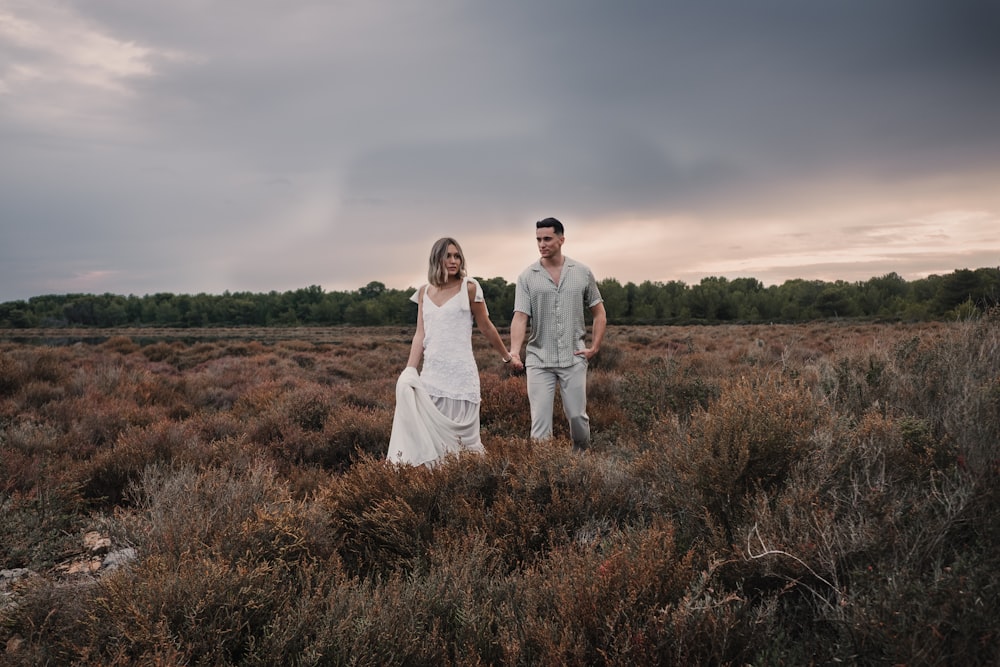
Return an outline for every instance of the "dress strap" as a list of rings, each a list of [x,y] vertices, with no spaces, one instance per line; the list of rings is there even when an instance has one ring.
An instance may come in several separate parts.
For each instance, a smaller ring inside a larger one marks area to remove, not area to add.
[[[461,301],[461,308],[462,310],[471,312],[471,300],[468,295],[469,277],[463,277],[460,289],[464,297]]]

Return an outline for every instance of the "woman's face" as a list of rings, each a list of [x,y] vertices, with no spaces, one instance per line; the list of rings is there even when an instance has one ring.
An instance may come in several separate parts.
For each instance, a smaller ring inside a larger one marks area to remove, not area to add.
[[[462,265],[462,257],[457,247],[453,244],[449,244],[445,256],[442,260],[442,263],[449,279],[460,276],[460,272]]]

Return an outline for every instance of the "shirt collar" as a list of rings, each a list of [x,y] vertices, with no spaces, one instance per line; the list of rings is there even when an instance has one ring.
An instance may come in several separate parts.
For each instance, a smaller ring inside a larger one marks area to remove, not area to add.
[[[544,268],[539,257],[531,268],[535,271],[539,271],[544,270]],[[574,266],[575,262],[568,256],[564,256],[564,268],[568,266]]]

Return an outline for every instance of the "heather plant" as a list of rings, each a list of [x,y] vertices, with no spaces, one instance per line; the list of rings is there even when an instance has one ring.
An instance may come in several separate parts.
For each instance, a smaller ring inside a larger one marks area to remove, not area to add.
[[[704,408],[718,390],[712,383],[708,382],[689,365],[668,357],[653,356],[640,367],[634,367],[623,379],[621,385],[621,403],[628,419],[640,432],[648,430],[656,421],[667,415],[675,415],[685,421],[697,407]]]
[[[322,458],[316,462],[332,469],[339,469],[346,466],[363,454],[380,458],[385,457],[391,432],[393,413],[390,408],[367,408],[348,405],[342,405],[331,413],[324,426],[322,435],[326,444]]]
[[[120,335],[118,336],[113,336],[103,343],[102,347],[122,355],[127,355],[139,350],[140,346],[129,336]]]
[[[523,378],[513,375],[503,376],[488,372],[481,374],[481,395],[480,416],[481,428],[488,433],[498,436],[518,437],[530,431],[530,414],[526,386]]]
[[[411,330],[185,331],[183,342],[160,339],[148,332],[96,337],[78,345],[0,343],[0,422],[0,565],[36,573],[12,583],[0,576],[0,638],[7,642],[4,664],[430,665],[529,664],[996,664],[1000,599],[998,445],[1000,331],[994,315],[946,325],[811,324],[795,326],[613,327],[607,338],[614,355],[590,369],[592,448],[577,454],[561,430],[550,443],[530,442],[524,377],[510,372],[480,342],[484,455],[452,457],[431,469],[389,465],[385,460],[398,375]],[[80,536],[91,529],[107,534],[115,548],[134,547],[136,560],[117,569],[70,575],[69,560],[101,558],[81,551]]]
[[[0,397],[9,396],[15,393],[24,382],[26,373],[23,362],[20,361],[14,353],[0,349]]]
[[[630,421],[624,402],[632,399],[624,395],[622,387],[624,382],[622,374],[600,369],[590,371],[587,390],[588,400],[588,412],[591,422],[592,439],[591,448],[606,451],[622,445],[636,434],[637,426]],[[527,432],[527,428],[521,432]]]
[[[14,456],[0,464],[4,478],[8,479],[24,472],[26,485],[33,486],[28,492],[13,490],[8,483],[0,494],[0,532],[3,536],[0,546],[0,561],[5,569],[29,567],[53,567],[68,550],[86,521],[85,505],[76,486],[72,480],[53,475],[54,471],[41,469],[27,470],[32,464],[21,457]]]
[[[600,551],[572,544],[556,547],[550,556],[526,569],[521,582],[524,587],[522,614],[531,622],[525,622],[517,657],[522,664],[597,664],[605,661],[615,664],[636,664],[656,662],[662,630],[658,627],[656,611],[678,603],[687,591],[691,570],[696,567],[693,554],[679,551],[675,544],[671,525],[658,519],[653,525],[625,531],[606,538]]]
[[[687,443],[670,450],[670,463],[679,472],[681,484],[699,494],[699,501],[712,516],[721,522],[732,539],[734,529],[746,512],[745,499],[757,490],[773,491],[785,484],[790,471],[809,451],[813,434],[825,417],[823,410],[812,401],[809,389],[778,375],[766,374],[758,377],[740,377],[725,383],[718,396],[708,407],[693,414],[687,432]]]
[[[89,459],[85,467],[82,494],[88,499],[112,506],[118,505],[125,501],[130,485],[138,479],[149,466],[171,461],[176,457],[181,457],[188,446],[189,433],[186,427],[177,423],[161,421],[148,426],[134,426],[123,431],[112,446],[102,448]]]

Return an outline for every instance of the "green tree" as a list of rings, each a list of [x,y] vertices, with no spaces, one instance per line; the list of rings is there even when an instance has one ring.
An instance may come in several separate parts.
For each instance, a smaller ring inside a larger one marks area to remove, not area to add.
[[[824,317],[850,317],[856,315],[859,311],[854,301],[855,291],[851,286],[843,281],[838,281],[833,284],[824,286],[817,295],[814,304],[815,310]]]
[[[819,293],[825,288],[825,283],[817,280],[809,281],[801,279],[791,279],[782,284],[778,290],[782,301],[781,318],[785,320],[795,321],[814,319],[820,316],[815,306]]]
[[[628,313],[629,307],[628,296],[626,291],[619,281],[613,278],[607,278],[598,282],[598,287],[604,300],[604,304],[609,322],[614,323],[619,323],[625,320]]]
[[[0,327],[23,328],[28,328],[37,326],[37,319],[27,303],[23,301],[13,301],[0,304]]]
[[[906,281],[894,272],[878,277],[874,277],[859,285],[858,304],[863,315],[885,317],[900,314],[905,308],[905,300],[910,290]]]
[[[372,299],[376,298],[386,290],[386,286],[382,283],[377,281],[372,281],[358,290],[359,296],[363,299]]]
[[[728,280],[724,277],[704,277],[698,285],[692,287],[688,295],[688,301],[692,317],[709,322],[731,320],[735,318],[736,308],[731,295]]]
[[[967,301],[975,303],[980,287],[980,277],[973,271],[966,269],[960,269],[944,277],[935,296],[936,305],[939,312],[943,313],[954,309]]]
[[[485,278],[475,278],[480,282],[489,310],[491,320],[495,325],[502,326],[509,325],[513,312],[516,284],[507,282],[503,277]]]
[[[347,324],[355,326],[372,326],[384,324],[386,316],[384,305],[373,299],[366,300],[358,300],[348,306],[345,311],[345,319]]]
[[[736,319],[748,321],[758,321],[760,317],[758,300],[765,287],[760,281],[754,278],[743,277],[732,280],[729,284],[730,301],[735,311],[734,315]]]

